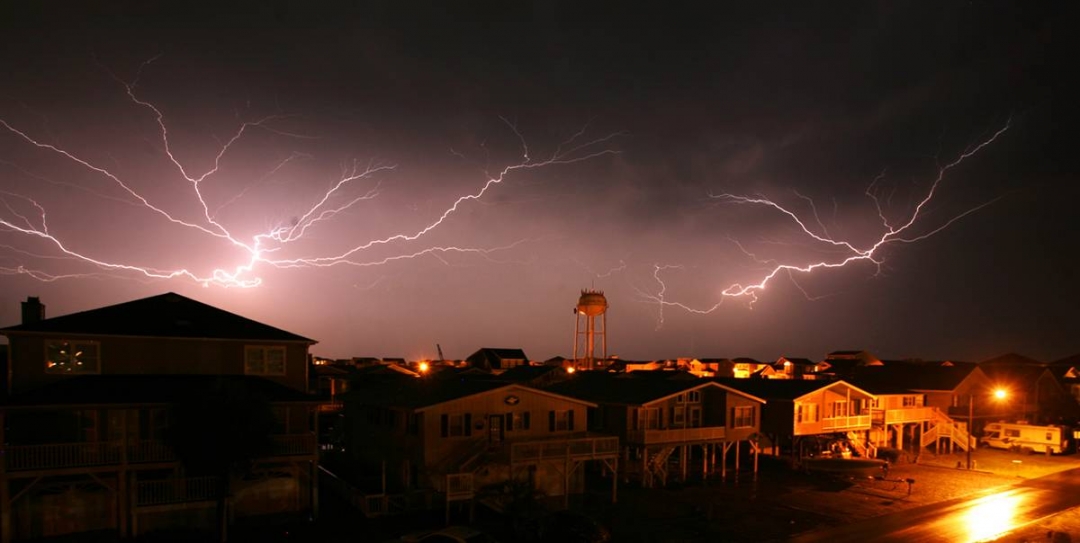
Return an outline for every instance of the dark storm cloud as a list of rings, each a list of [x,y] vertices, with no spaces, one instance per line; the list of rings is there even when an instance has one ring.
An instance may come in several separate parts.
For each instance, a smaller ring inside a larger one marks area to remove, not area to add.
[[[436,244],[507,248],[487,255],[449,254],[362,268],[257,269],[265,284],[256,290],[196,289],[182,281],[131,282],[131,278],[72,279],[44,284],[20,275],[1,276],[0,317],[13,323],[17,299],[40,293],[54,315],[173,289],[321,340],[322,354],[424,356],[440,341],[454,357],[483,345],[522,346],[534,359],[567,353],[573,327],[565,312],[580,287],[604,287],[612,304],[612,348],[625,357],[819,355],[837,348],[867,348],[883,356],[977,358],[1012,349],[1043,359],[1076,352],[1069,333],[1079,322],[1064,300],[1076,299],[1075,254],[1057,249],[1077,241],[1069,210],[1078,195],[1060,158],[1073,141],[1051,99],[1062,90],[1064,62],[1051,30],[1059,8],[1002,2],[682,5],[556,2],[427,5],[397,2],[205,6],[111,2],[97,5],[5,4],[0,19],[0,116],[45,140],[70,147],[122,172],[158,201],[180,204],[192,196],[167,160],[151,116],[128,101],[113,76],[131,82],[142,67],[138,90],[164,111],[179,159],[204,170],[239,122],[277,114],[271,131],[254,131],[226,155],[223,170],[205,188],[220,216],[244,236],[295,220],[354,160],[397,166],[377,178],[379,196],[312,230],[303,257],[343,250],[367,239],[423,228],[456,197],[477,189],[488,173],[521,158],[516,126],[536,160],[587,124],[589,138],[619,133],[605,148],[620,152],[577,164],[521,172],[456,213],[421,245],[389,244],[365,253],[372,261]],[[84,218],[52,224],[95,255],[167,267],[237,265],[245,254],[155,222],[160,218],[87,192],[123,196],[91,173],[0,132],[0,165],[3,191],[45,193],[35,174],[76,186],[48,191],[53,205]],[[872,202],[862,193],[877,175],[889,216],[900,220],[927,189],[939,166],[1010,121],[1004,138],[950,174],[931,205],[924,233],[979,204],[1001,199],[924,243],[888,248],[881,274],[872,264],[775,281],[750,310],[745,300],[729,300],[714,314],[697,315],[648,302],[660,292],[653,265],[681,265],[663,272],[667,296],[695,307],[711,307],[728,285],[755,281],[767,267],[747,256],[735,241],[761,259],[797,263],[832,256],[772,209],[718,203],[710,193],[764,194],[796,210],[816,228],[806,196],[814,199],[821,224],[834,234],[865,244],[882,233]],[[0,245],[44,251],[7,231]],[[26,255],[8,251],[0,267],[16,266]]]

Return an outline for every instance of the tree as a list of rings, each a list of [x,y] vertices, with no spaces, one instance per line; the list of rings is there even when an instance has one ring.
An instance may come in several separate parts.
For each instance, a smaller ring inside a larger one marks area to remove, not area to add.
[[[245,380],[220,377],[213,380],[208,386],[193,390],[189,397],[171,405],[167,440],[184,467],[186,474],[193,476],[212,476],[218,478],[218,516],[221,541],[227,541],[228,525],[228,505],[232,494],[231,483],[234,477],[241,477],[250,471],[255,460],[268,454],[272,446],[271,434],[275,425],[274,415],[268,399],[252,389]]]

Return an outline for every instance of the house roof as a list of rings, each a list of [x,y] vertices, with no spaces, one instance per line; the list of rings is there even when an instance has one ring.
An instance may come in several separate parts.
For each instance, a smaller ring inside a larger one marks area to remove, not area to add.
[[[186,399],[219,383],[229,386],[243,386],[252,392],[272,402],[319,402],[317,397],[261,377],[236,375],[169,375],[86,375],[64,379],[26,392],[14,394],[3,399],[1,404],[7,407],[59,405],[167,404]]]
[[[428,379],[424,378],[377,383],[376,386],[365,386],[358,384],[350,391],[341,396],[343,401],[385,407],[391,407],[415,410],[424,410],[451,401],[501,389],[521,388],[543,395],[558,397],[582,403],[590,403],[579,399],[519,384],[489,379]]]
[[[507,370],[497,377],[503,381],[518,382],[528,382],[548,375],[554,372],[566,372],[561,366],[527,366],[523,365],[514,367]]]
[[[499,359],[515,359],[528,360],[522,349],[510,348],[481,348],[468,358],[471,359],[478,356],[483,357],[493,357]]]
[[[1013,366],[1036,365],[1043,365],[1043,362],[1015,353],[1006,353],[979,362],[979,366],[987,366],[1008,365]]]
[[[813,366],[817,364],[810,359],[804,358],[788,357],[784,356],[777,360],[777,364],[782,364],[784,361],[789,362],[793,365],[804,366]]]
[[[859,387],[875,393],[900,393],[907,390],[953,391],[977,368],[973,365],[944,366],[914,363],[898,363],[878,366],[863,366],[852,368],[845,379]]]
[[[313,344],[315,341],[223,310],[171,292],[164,294],[90,310],[0,329],[0,333],[37,333],[100,336],[126,336],[199,339],[224,339],[303,342]]]
[[[855,385],[842,380],[831,381],[819,380],[784,379],[749,379],[727,378],[714,378],[713,380],[719,383],[769,401],[776,400],[793,400],[822,389],[838,386],[849,386],[868,395],[873,395],[865,390]]]
[[[570,379],[551,385],[547,390],[599,403],[629,405],[643,405],[657,401],[691,390],[708,386],[719,386],[731,392],[759,401],[764,400],[746,392],[726,386],[713,381],[697,378],[688,379],[676,378],[659,378],[661,372],[633,372],[629,374],[613,374],[595,371],[575,373]],[[655,373],[658,375],[644,376],[637,373]],[[671,374],[677,372],[665,372]]]

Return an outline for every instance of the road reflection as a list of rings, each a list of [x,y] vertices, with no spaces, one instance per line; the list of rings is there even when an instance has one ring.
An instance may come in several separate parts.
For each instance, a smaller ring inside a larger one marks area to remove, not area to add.
[[[968,510],[955,518],[961,525],[960,529],[954,530],[956,534],[965,533],[965,542],[973,543],[993,540],[1016,528],[1018,512],[1025,498],[1015,489],[984,497],[973,502]]]

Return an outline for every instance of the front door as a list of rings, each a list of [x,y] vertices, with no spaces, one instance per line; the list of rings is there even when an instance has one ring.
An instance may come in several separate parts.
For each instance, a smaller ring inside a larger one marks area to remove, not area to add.
[[[488,419],[489,437],[489,442],[493,444],[501,443],[503,439],[504,423],[504,415],[489,415]]]

